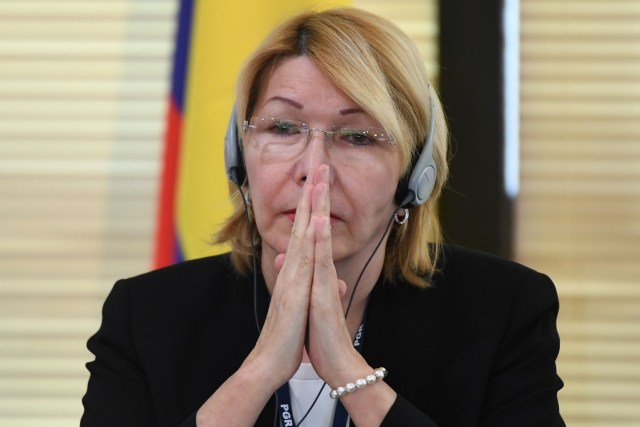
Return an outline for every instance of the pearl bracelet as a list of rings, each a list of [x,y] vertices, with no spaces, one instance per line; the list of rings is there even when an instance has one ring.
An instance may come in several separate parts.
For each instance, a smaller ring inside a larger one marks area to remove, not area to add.
[[[387,376],[388,372],[383,366],[374,370],[374,373],[369,375],[365,378],[360,378],[355,380],[355,382],[346,384],[344,387],[338,387],[334,390],[331,390],[329,395],[331,399],[335,399],[339,398],[348,393],[352,393],[358,389],[362,389],[368,385],[383,380]]]

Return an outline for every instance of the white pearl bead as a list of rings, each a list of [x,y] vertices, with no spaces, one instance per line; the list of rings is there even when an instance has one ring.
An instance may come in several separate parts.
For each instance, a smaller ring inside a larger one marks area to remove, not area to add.
[[[334,390],[331,390],[329,394],[330,398],[334,399],[342,397],[345,393],[352,393],[358,389],[365,388],[368,384],[372,384],[380,380],[382,380],[387,376],[388,372],[384,367],[379,367],[381,368],[376,369],[373,374],[368,375],[364,378],[360,378],[355,381],[355,383],[349,383],[342,387],[338,387]]]

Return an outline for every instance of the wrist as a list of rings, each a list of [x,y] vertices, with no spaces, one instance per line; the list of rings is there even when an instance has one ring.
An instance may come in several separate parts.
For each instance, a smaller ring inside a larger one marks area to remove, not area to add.
[[[353,393],[368,386],[383,380],[387,375],[387,370],[383,367],[381,367],[374,370],[366,376],[357,378],[351,382],[347,383],[343,386],[336,387],[330,391],[330,397],[333,399],[338,399],[349,393]]]
[[[240,376],[244,382],[246,380],[249,384],[253,383],[257,383],[261,384],[272,392],[274,392],[283,384],[288,381],[293,374],[288,375],[288,372],[283,372],[282,368],[272,363],[265,357],[254,357],[250,355],[235,374]]]
[[[352,353],[340,358],[340,363],[334,363],[323,378],[332,389],[343,386],[357,378],[365,377],[373,372],[373,368],[366,361],[357,351],[353,350]]]
[[[346,409],[354,423],[359,426],[380,426],[395,401],[397,397],[396,393],[384,380],[387,374],[386,369],[382,368],[371,369],[369,374],[363,377],[359,376],[354,377],[346,384],[330,391],[329,396],[335,399],[339,399]],[[360,388],[356,385],[360,381]],[[354,391],[347,392],[348,388]],[[372,375],[375,379],[371,378]]]

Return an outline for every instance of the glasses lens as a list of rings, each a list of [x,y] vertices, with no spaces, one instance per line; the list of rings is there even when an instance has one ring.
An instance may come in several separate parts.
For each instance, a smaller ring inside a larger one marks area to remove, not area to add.
[[[375,143],[384,141],[384,134],[381,130],[373,128],[364,129],[344,128],[340,128],[335,133],[341,142],[345,142],[352,145],[358,146],[375,144]]]
[[[292,120],[276,118],[265,118],[253,117],[249,122],[248,130],[253,134],[255,141],[264,148],[274,151],[278,151],[289,152],[296,149],[296,145],[302,145],[306,136],[306,126],[304,123]]]
[[[262,147],[272,153],[295,154],[303,150],[308,138],[309,133],[315,131],[322,132],[329,137],[327,141],[334,150],[352,149],[353,147],[366,146],[385,143],[394,143],[382,128],[364,128],[336,126],[330,131],[309,128],[307,124],[299,121],[279,118],[269,118],[253,117],[246,127],[247,131],[252,133],[254,141]]]

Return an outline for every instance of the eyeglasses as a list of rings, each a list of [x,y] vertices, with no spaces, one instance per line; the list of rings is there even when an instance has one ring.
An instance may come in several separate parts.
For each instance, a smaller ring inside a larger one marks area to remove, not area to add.
[[[299,121],[277,118],[269,118],[253,117],[249,120],[244,122],[244,130],[251,133],[258,144],[274,151],[289,153],[301,150],[310,140],[312,131],[323,132],[327,141],[336,148],[346,148],[368,146],[378,144],[392,144],[396,142],[388,135],[384,129],[376,128],[362,128],[343,126],[334,126],[329,130],[310,128],[308,124]]]

